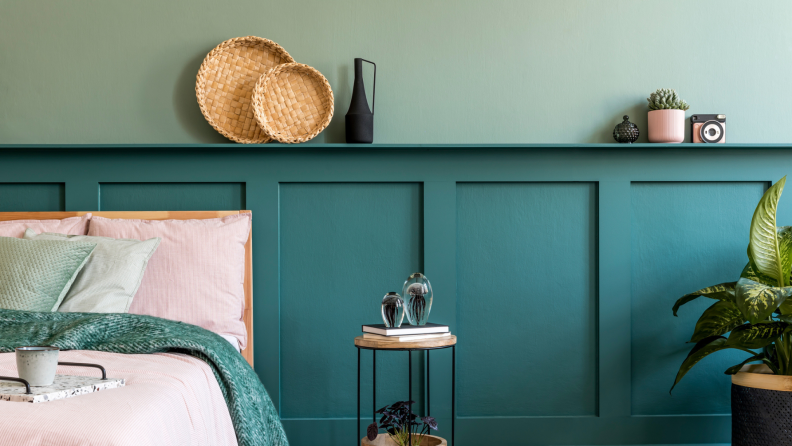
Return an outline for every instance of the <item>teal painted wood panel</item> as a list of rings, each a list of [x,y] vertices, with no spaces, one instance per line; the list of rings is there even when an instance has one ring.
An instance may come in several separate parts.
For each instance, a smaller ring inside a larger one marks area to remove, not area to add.
[[[199,183],[100,183],[100,210],[105,211],[166,211],[225,210],[240,210],[245,209],[245,183]]]
[[[597,355],[596,330],[596,185],[589,183],[469,183],[457,185],[457,281],[458,285],[457,308],[460,343],[458,350],[459,379],[458,412],[460,416],[584,416],[596,414]]]
[[[65,210],[65,188],[63,183],[0,183],[0,212],[28,212],[61,211]]]
[[[665,398],[680,358],[657,350],[657,364],[669,361],[669,372],[662,372],[657,384],[647,381],[633,388],[631,333],[636,324],[631,314],[633,266],[643,264],[632,254],[631,182],[663,181],[672,182],[729,181],[739,186],[765,184],[792,172],[792,145],[549,145],[357,145],[268,145],[260,146],[235,145],[59,146],[49,148],[0,146],[3,183],[65,183],[67,210],[98,209],[100,183],[245,183],[245,206],[254,212],[254,320],[256,371],[281,411],[292,446],[313,445],[319,437],[328,445],[350,444],[354,429],[354,350],[350,341],[368,315],[346,314],[337,307],[328,312],[331,329],[345,328],[350,340],[328,346],[316,356],[345,363],[343,373],[314,369],[305,374],[294,367],[314,357],[298,358],[303,342],[324,328],[301,326],[295,305],[311,306],[315,297],[294,301],[293,285],[281,309],[281,269],[294,243],[281,246],[281,233],[289,233],[280,216],[280,187],[309,182],[331,185],[335,182],[391,200],[379,183],[422,183],[424,235],[421,261],[438,293],[433,313],[460,335],[460,347],[481,341],[467,339],[465,309],[457,296],[457,182],[563,183],[588,182],[597,184],[598,276],[598,375],[598,416],[485,416],[470,412],[468,404],[487,388],[459,382],[458,403],[466,407],[457,420],[458,446],[485,444],[558,445],[607,445],[728,443],[731,419],[728,414],[631,416],[632,395],[654,390],[657,398]],[[738,219],[727,209],[735,203],[745,202],[746,213],[740,218],[747,227],[755,201],[737,193],[718,198],[721,207],[711,221],[680,221],[677,225],[659,226],[651,237],[665,239],[696,226],[708,225],[720,232],[724,222]],[[432,415],[437,415],[442,426],[449,426],[447,367],[450,350],[432,356]],[[691,308],[688,322],[672,318],[669,304],[689,286],[663,295],[662,311],[651,323],[666,318],[688,336],[700,311]],[[363,411],[370,409],[370,352],[364,352]],[[406,394],[405,357],[392,363],[395,385]],[[792,202],[785,194],[780,203],[779,224],[792,223]],[[459,350],[458,373],[464,373],[477,358]],[[505,400],[533,397],[530,387],[519,387],[511,394],[499,396]],[[681,207],[696,209],[701,197],[679,193]],[[723,368],[707,359],[698,367],[714,369],[711,375],[720,379]],[[652,282],[658,289],[674,284],[674,275]],[[562,374],[548,382],[548,387],[568,385]],[[329,394],[338,395],[328,404],[309,405]],[[697,394],[703,400],[729,397],[706,392]],[[308,207],[322,208],[309,199],[301,212],[309,216]],[[314,399],[310,399],[310,389],[328,387]],[[670,259],[661,265],[663,274],[674,269]],[[547,362],[544,358],[526,359],[541,368]],[[396,238],[405,242],[407,230],[396,229]],[[387,359],[380,355],[380,374],[385,373]],[[737,256],[744,256],[744,242],[738,242]],[[198,189],[187,200],[202,199]],[[311,387],[307,391],[294,390],[303,384]],[[519,304],[523,297],[508,297]],[[532,385],[530,374],[523,381]],[[379,375],[380,387],[386,375]],[[300,417],[315,414],[320,418]]]
[[[357,351],[352,341],[360,332],[363,323],[381,323],[380,304],[385,292],[394,291],[401,293],[401,286],[410,273],[422,270],[422,185],[414,183],[379,184],[363,183],[338,184],[317,183],[313,184],[282,184],[280,190],[281,387],[281,417],[288,418],[351,417],[356,415],[356,377]],[[378,407],[408,398],[407,352],[378,352],[377,357]],[[372,419],[372,352],[363,350],[362,374],[364,427]],[[418,396],[421,385],[415,374],[414,399]],[[421,363],[416,352],[413,360],[416,373]]]
[[[730,414],[730,377],[723,374],[725,369],[747,357],[744,353],[729,350],[717,353],[705,359],[690,371],[670,396],[668,392],[680,366],[693,344],[685,344],[691,337],[696,322],[704,310],[715,302],[703,297],[682,307],[677,318],[673,317],[671,307],[680,296],[707,286],[737,280],[747,261],[746,250],[752,214],[766,187],[764,182],[684,182],[679,183],[633,183],[631,190],[631,230],[632,358],[632,413],[637,415]]]

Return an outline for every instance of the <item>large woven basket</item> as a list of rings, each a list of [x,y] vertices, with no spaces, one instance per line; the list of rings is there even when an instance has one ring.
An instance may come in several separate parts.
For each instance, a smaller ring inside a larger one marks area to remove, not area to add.
[[[257,122],[266,133],[276,140],[283,143],[298,143],[305,142],[315,137],[328,126],[334,111],[333,93],[329,83],[321,73],[308,65],[296,63],[286,63],[275,67],[260,77],[255,86],[253,97],[253,105]]]
[[[279,64],[295,62],[286,50],[276,43],[260,37],[249,36],[230,39],[220,44],[209,53],[204,60],[197,75],[196,94],[201,111],[209,123],[224,136],[236,142],[245,143],[265,143],[272,139],[257,125],[251,102],[254,87],[260,76]]]

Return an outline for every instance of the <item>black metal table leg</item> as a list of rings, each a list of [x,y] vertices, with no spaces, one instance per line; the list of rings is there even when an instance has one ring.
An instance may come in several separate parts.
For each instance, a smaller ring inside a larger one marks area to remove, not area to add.
[[[382,348],[382,350],[403,351],[408,351],[408,411],[412,413],[413,400],[412,393],[413,382],[412,355],[413,350],[426,350],[426,368],[421,370],[426,379],[424,392],[426,406],[424,410],[427,417],[431,415],[431,376],[430,349],[452,348],[452,371],[451,426],[451,437],[450,446],[455,446],[456,402],[456,353],[455,344],[446,346],[421,348]],[[356,446],[360,440],[361,422],[361,349],[372,350],[372,416],[373,422],[377,423],[376,382],[376,352],[379,348],[361,347],[356,344],[358,351],[357,392],[357,421]],[[407,446],[414,446],[411,426],[409,426]]]
[[[408,401],[409,409],[409,413],[412,413],[411,408],[412,410],[412,363],[411,352],[412,351],[408,350],[409,360],[408,362],[409,366],[409,396]],[[409,445],[412,446],[412,436],[410,432],[412,427],[408,425],[408,435]]]
[[[359,347],[358,349],[357,377],[357,424],[356,439],[354,444],[357,446],[359,439],[360,429],[361,411],[360,404],[360,373],[361,369],[360,365],[361,361],[361,351]]]
[[[427,401],[426,416],[430,416],[430,361],[429,357],[430,355],[430,351],[426,349],[426,393]]]
[[[451,446],[454,446],[455,426],[455,368],[456,364],[455,359],[455,344],[452,348],[452,406],[451,415],[452,431]]]
[[[376,350],[373,350],[373,393],[373,405],[372,412],[373,422],[376,423]]]

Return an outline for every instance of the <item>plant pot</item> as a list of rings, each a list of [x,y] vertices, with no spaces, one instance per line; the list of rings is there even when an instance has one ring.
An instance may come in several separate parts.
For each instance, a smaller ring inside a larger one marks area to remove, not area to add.
[[[792,376],[786,376],[774,375],[764,364],[744,366],[737,374],[732,376],[731,404],[732,412],[732,446],[783,445],[792,444]]]
[[[652,143],[681,143],[684,141],[685,119],[685,110],[653,110],[648,113],[648,140]]]
[[[361,441],[361,446],[398,446],[397,443],[392,440],[388,434],[383,433],[378,435],[374,441],[370,441],[366,436]],[[443,446],[447,446],[446,440],[438,436],[424,435],[420,444],[418,445],[415,436],[413,438],[413,446]]]

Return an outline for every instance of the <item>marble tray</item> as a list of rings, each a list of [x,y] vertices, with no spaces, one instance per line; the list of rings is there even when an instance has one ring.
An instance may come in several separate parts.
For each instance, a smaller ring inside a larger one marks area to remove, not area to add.
[[[124,386],[126,379],[110,379],[104,380],[94,377],[63,375],[56,375],[52,385],[44,387],[31,387],[31,394],[26,394],[25,386],[21,383],[10,381],[0,381],[0,401],[39,403],[68,398],[81,395]]]

